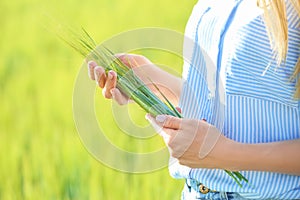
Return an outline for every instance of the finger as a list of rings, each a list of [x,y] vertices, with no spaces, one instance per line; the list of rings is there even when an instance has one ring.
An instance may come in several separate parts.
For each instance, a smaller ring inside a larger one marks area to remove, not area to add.
[[[136,67],[134,66],[135,64],[134,59],[132,55],[128,54],[118,54],[115,56],[117,56],[119,60],[127,66],[131,68]]]
[[[97,85],[102,88],[105,86],[106,79],[107,79],[105,71],[102,67],[96,66],[94,70],[94,75]]]
[[[120,92],[120,90],[116,88],[112,89],[110,91],[112,95],[112,97],[118,104],[123,105],[127,104],[129,100],[129,98]]]
[[[162,130],[166,136],[174,138],[180,131],[181,130],[175,129],[177,130],[168,128],[162,128]]]
[[[90,79],[95,80],[94,71],[94,69],[97,65],[98,64],[94,61],[89,61],[88,64],[88,74],[90,78]]]
[[[164,128],[174,129],[177,130],[181,128],[182,122],[183,122],[181,118],[179,118],[167,115],[160,115],[156,116],[156,121]]]
[[[147,60],[148,61],[144,56],[133,54],[117,54],[116,56],[126,65],[131,68],[133,68],[143,65],[147,64]]]
[[[105,87],[103,91],[103,94],[105,98],[111,98],[112,96],[111,92],[109,91],[112,89],[116,87],[117,74],[113,71],[109,71],[107,77]]]

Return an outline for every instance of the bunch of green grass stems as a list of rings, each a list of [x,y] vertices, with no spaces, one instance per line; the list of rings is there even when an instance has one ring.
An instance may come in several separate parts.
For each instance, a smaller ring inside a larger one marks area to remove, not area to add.
[[[164,102],[154,94],[134,72],[131,67],[126,65],[112,52],[109,49],[102,45],[98,46],[89,34],[82,28],[82,34],[77,34],[73,31],[72,33],[74,41],[65,37],[61,37],[64,41],[72,47],[83,56],[89,60],[94,60],[96,63],[104,68],[106,72],[112,70],[117,73],[117,88],[135,102],[142,108],[147,112],[154,116],[161,115],[165,114],[182,118],[181,114],[177,110],[165,96],[161,92],[157,86],[150,80],[155,87],[158,91],[163,97],[165,101]]]
[[[182,116],[172,104],[153,82],[150,80],[151,82],[161,95],[165,101],[164,102],[154,94],[134,72],[131,67],[126,65],[107,48],[103,46],[97,46],[96,42],[92,38],[82,27],[82,34],[78,34],[74,31],[70,31],[73,37],[73,40],[71,40],[66,37],[58,36],[88,60],[94,60],[98,65],[102,66],[105,70],[107,72],[111,70],[115,71],[118,74],[117,79],[117,88],[126,95],[138,104],[142,108],[147,112],[154,116],[161,115],[169,115],[177,117],[182,118]],[[248,183],[248,180],[239,172],[224,170],[229,176],[233,178],[236,183],[242,188],[241,182],[244,181]]]

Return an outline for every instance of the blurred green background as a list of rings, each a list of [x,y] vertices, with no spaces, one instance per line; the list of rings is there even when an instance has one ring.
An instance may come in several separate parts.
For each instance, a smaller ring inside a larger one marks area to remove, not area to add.
[[[89,154],[81,142],[75,127],[72,114],[72,96],[74,81],[83,60],[80,56],[57,38],[47,27],[47,18],[52,17],[71,25],[84,26],[99,43],[118,33],[132,29],[147,27],[158,27],[167,28],[183,32],[186,22],[196,0],[153,0],[149,1],[127,0],[90,0],[82,1],[76,0],[52,1],[40,0],[0,0],[0,22],[1,26],[0,37],[0,184],[0,199],[6,200],[15,199],[142,199],[180,199],[180,195],[183,185],[183,181],[177,181],[170,178],[167,168],[146,174],[135,174],[123,173],[112,169],[100,163]],[[127,136],[107,119],[106,130],[113,130],[108,132],[108,137],[116,141],[116,145],[121,148],[136,152],[145,152],[164,146],[159,136],[149,140],[149,145],[143,145]],[[140,52],[157,62],[165,61],[180,73],[182,62],[164,54],[158,56],[151,51]],[[147,124],[142,115],[140,109],[133,105],[129,110],[133,120],[138,124]],[[100,89],[96,98],[98,106],[103,107],[112,103],[102,98]],[[103,113],[99,111],[100,119]],[[109,119],[110,114],[106,111]]]

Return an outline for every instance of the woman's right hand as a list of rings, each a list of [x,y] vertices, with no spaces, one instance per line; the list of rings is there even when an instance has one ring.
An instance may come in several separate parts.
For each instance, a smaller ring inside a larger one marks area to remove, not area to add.
[[[89,61],[88,64],[88,72],[90,79],[95,80],[97,85],[101,88],[103,89],[102,92],[103,96],[108,99],[112,99],[116,100],[117,103],[121,105],[127,104],[130,100],[130,99],[117,88],[116,89],[117,81],[117,74],[116,72],[111,70],[106,75],[104,68],[100,66],[94,61]],[[131,54],[117,54],[116,56],[126,65],[132,68],[139,67],[139,66],[152,64],[148,59],[143,56],[139,55]]]

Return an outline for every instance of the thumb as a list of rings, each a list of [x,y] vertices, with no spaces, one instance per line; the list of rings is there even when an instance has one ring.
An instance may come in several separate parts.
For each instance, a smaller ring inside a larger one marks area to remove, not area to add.
[[[157,123],[161,125],[164,128],[174,129],[177,130],[181,128],[182,120],[183,119],[167,115],[157,115],[156,118]]]

